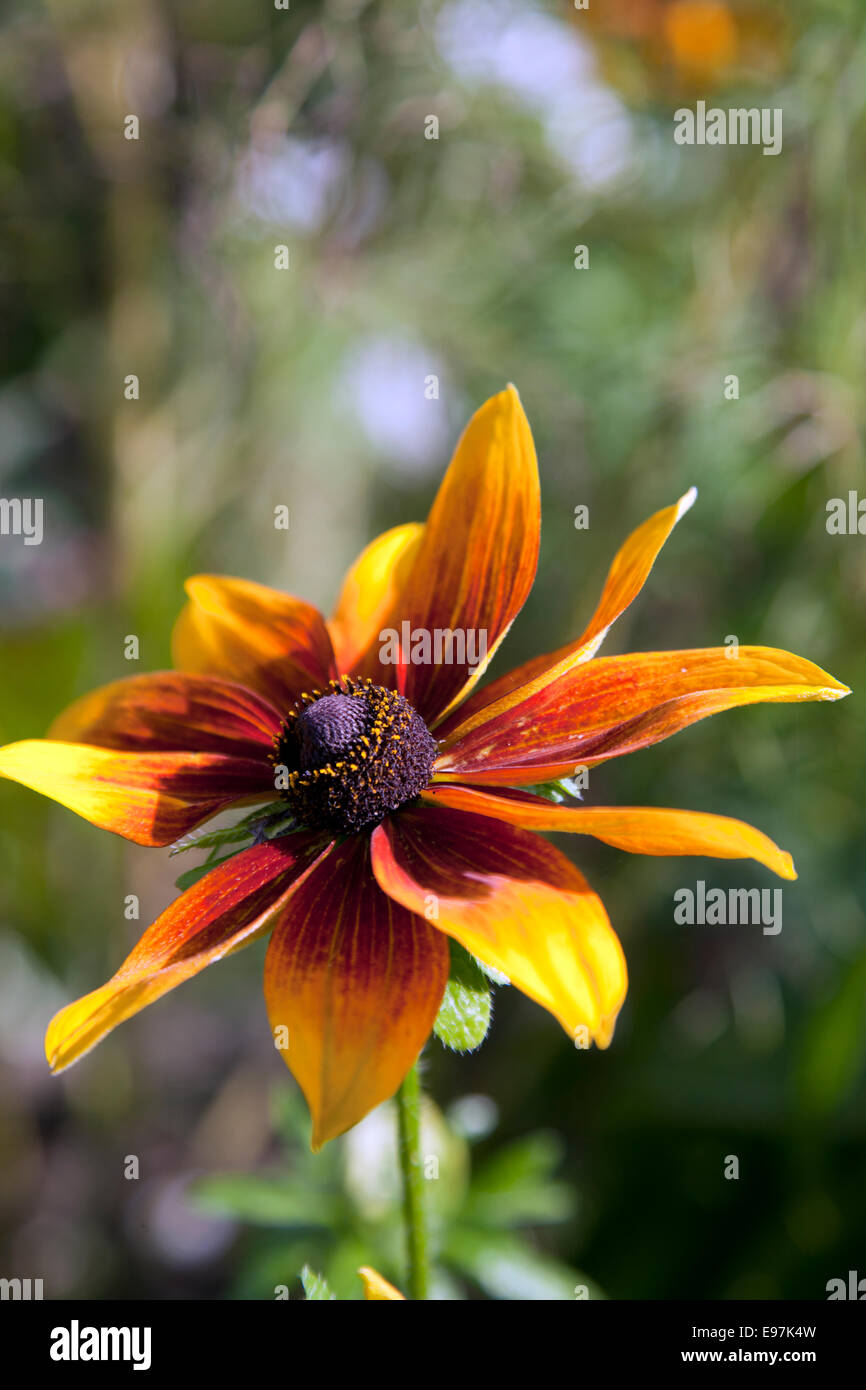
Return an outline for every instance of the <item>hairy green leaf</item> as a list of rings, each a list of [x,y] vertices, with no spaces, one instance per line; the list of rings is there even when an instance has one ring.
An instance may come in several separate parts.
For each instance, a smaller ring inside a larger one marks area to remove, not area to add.
[[[448,983],[434,1026],[434,1033],[446,1047],[459,1052],[471,1051],[482,1043],[487,1033],[491,1017],[491,994],[488,980],[479,962],[453,939],[450,943],[451,965]]]

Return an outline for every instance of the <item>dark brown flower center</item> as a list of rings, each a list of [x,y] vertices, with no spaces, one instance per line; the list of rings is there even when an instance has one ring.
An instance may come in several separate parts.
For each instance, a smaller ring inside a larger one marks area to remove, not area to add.
[[[352,833],[379,822],[391,811],[415,797],[428,784],[438,748],[422,719],[403,696],[368,682],[358,683],[345,678],[340,682],[332,682],[330,691],[303,695],[284,722],[272,755],[276,784],[302,824]]]

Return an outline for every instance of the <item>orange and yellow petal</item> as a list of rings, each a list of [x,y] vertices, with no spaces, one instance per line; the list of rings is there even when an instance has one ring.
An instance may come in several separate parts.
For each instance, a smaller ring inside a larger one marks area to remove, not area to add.
[[[377,828],[371,838],[373,870],[382,889],[412,912],[427,913],[437,926],[551,1012],[575,1041],[608,1046],[627,989],[627,975],[623,952],[602,904],[575,866],[549,843],[521,829],[470,813],[427,805],[403,811]]]
[[[303,691],[324,687],[337,674],[330,638],[323,618],[315,607],[294,597],[253,582],[223,576],[201,575],[189,579],[185,586],[190,600],[176,623],[172,639],[173,662],[179,669],[197,674],[221,676],[260,692],[283,713]]]
[[[410,662],[404,693],[428,724],[433,725],[476,683],[527,597],[536,572],[540,532],[540,500],[537,462],[530,428],[515,388],[510,386],[480,407],[465,429],[430,512],[393,626],[399,633],[405,620],[413,633],[443,634],[444,659],[436,663]],[[450,633],[462,634],[464,649],[451,644]]]
[[[840,699],[851,691],[805,658],[773,648],[741,646],[737,652],[725,647],[598,658],[577,667],[507,711],[473,726],[459,726],[448,736],[433,769],[437,779],[488,785],[532,785],[654,744],[705,717],[736,706],[765,702],[791,702]]]
[[[129,752],[214,752],[254,758],[266,757],[282,724],[276,709],[265,698],[234,683],[215,677],[176,672],[163,672],[129,677],[100,688],[78,699],[56,719],[49,732],[49,739],[94,745]]]
[[[376,1271],[369,1267],[362,1267],[357,1271],[364,1285],[364,1296],[366,1301],[406,1301],[404,1295]]]
[[[256,846],[220,865],[186,891],[150,926],[121,968],[105,985],[60,1011],[50,1023],[46,1037],[46,1056],[55,1072],[72,1064],[119,1024],[207,966],[243,947],[268,930],[313,865],[326,855],[331,845],[326,838],[306,832]]]
[[[368,838],[356,835],[340,844],[322,865],[313,870],[293,898],[271,936],[265,964],[265,999],[276,1044],[303,1091],[313,1120],[312,1144],[314,1149],[347,1130],[397,1090],[431,1032],[449,975],[449,954],[445,938],[421,916],[415,916],[380,890],[371,873]]]
[[[540,656],[505,674],[481,691],[476,693],[439,728],[439,736],[447,738],[459,725],[463,734],[529,699],[540,690],[595,655],[611,626],[631,604],[643,587],[658,555],[680,519],[692,507],[697,495],[696,488],[692,488],[675,503],[653,514],[626,539],[614,558],[594,614],[578,639],[550,653]]]
[[[702,855],[722,859],[752,858],[785,879],[796,879],[792,858],[766,835],[744,822],[720,815],[664,808],[571,806],[557,805],[520,791],[487,791],[466,786],[444,785],[431,787],[421,795],[424,802],[481,814],[530,831],[587,834],[611,846],[632,853],[654,856]]]
[[[386,531],[364,549],[347,573],[328,627],[334,649],[338,671],[360,677],[368,676],[381,684],[383,673],[379,657],[381,631],[399,626],[401,605],[406,584],[419,551],[424,529],[421,523],[410,523]],[[393,678],[394,673],[392,669],[383,674]]]
[[[144,846],[168,845],[203,821],[233,803],[274,794],[272,769],[264,759],[234,757],[213,753],[126,753],[88,745],[46,740],[28,740],[0,747],[0,775],[49,797],[94,824]]]

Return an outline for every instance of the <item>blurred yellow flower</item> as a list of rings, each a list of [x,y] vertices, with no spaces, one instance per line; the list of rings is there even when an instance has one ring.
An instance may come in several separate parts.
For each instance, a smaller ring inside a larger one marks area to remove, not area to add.
[[[405,1296],[391,1284],[370,1267],[362,1267],[357,1271],[364,1284],[364,1295],[366,1301],[405,1301]]]
[[[618,62],[616,49],[624,44],[636,46],[648,78],[673,82],[676,87],[718,86],[745,72],[771,74],[780,69],[787,49],[787,18],[775,5],[760,5],[751,0],[607,0],[584,11],[569,11],[576,25],[585,24],[595,37],[601,51],[605,75],[616,85],[632,85]]]

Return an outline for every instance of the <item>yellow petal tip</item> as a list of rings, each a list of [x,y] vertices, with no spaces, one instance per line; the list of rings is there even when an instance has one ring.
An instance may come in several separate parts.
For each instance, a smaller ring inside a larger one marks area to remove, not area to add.
[[[782,852],[778,872],[780,876],[791,881],[795,881],[798,877],[792,857],[788,852]]]
[[[362,1267],[357,1271],[363,1283],[365,1300],[372,1301],[405,1301],[405,1296],[391,1284],[370,1267]]]

